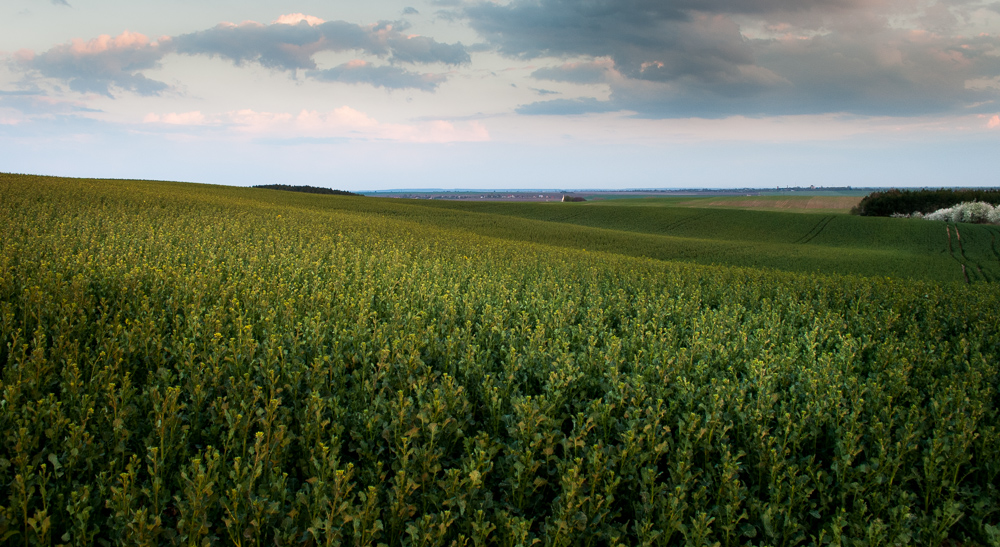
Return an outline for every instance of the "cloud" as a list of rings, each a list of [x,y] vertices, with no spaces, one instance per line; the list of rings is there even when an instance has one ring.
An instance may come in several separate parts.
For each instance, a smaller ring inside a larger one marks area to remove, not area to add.
[[[386,38],[386,44],[392,49],[392,60],[399,62],[416,63],[442,63],[452,65],[458,65],[470,62],[471,58],[462,44],[443,44],[425,36],[395,34]]]
[[[483,124],[476,120],[457,122],[434,119],[411,124],[381,122],[361,111],[345,105],[330,111],[303,110],[296,114],[285,112],[269,112],[244,109],[209,115],[199,111],[183,113],[148,113],[142,121],[147,125],[161,124],[175,126],[177,130],[201,131],[210,130],[216,136],[221,131],[227,131],[235,137],[249,137],[255,142],[280,144],[284,145],[340,143],[356,140],[380,140],[400,142],[423,143],[476,142],[491,140],[489,133]]]
[[[310,26],[316,26],[325,22],[324,20],[317,17],[300,13],[293,13],[280,16],[276,20],[271,23],[276,24],[294,25],[303,22]]]
[[[72,90],[85,93],[96,93],[112,97],[112,87],[144,95],[156,95],[168,88],[167,84],[146,78],[139,71],[157,67],[163,54],[162,44],[150,40],[142,34],[126,31],[116,37],[106,35],[87,41],[76,39],[67,44],[56,46],[41,54],[36,54],[30,50],[19,50],[13,54],[13,63],[23,69],[37,72],[43,76],[66,81]]]
[[[461,64],[471,60],[462,43],[445,44],[426,37],[402,34],[409,26],[402,22],[382,22],[373,25],[363,26],[341,21],[327,21],[300,14],[292,14],[281,17],[269,26],[250,21],[239,24],[224,23],[210,29],[178,36],[171,41],[178,53],[193,55],[206,55],[228,59],[236,64],[255,63],[277,70],[318,69],[312,56],[321,51],[347,52],[358,51],[393,62]]]
[[[67,0],[51,0],[52,4],[55,5],[59,5],[69,7],[71,7]]]
[[[278,138],[268,138],[263,138],[253,139],[255,144],[282,146],[319,145],[323,146],[330,145],[338,145],[351,143],[351,139],[343,137],[300,137]]]
[[[166,54],[201,55],[226,59],[237,65],[256,64],[276,70],[292,72],[303,69],[319,80],[331,82],[366,83],[391,89],[410,88],[432,91],[444,80],[444,76],[416,73],[393,65],[398,64],[434,64],[459,65],[470,61],[469,54],[461,43],[445,44],[424,36],[405,34],[409,26],[403,22],[382,22],[366,26],[340,21],[328,21],[298,12],[281,16],[269,24],[248,21],[239,24],[222,23],[210,29],[152,41],[142,34],[127,31],[116,37],[106,35],[87,41],[76,39],[38,54],[30,50],[20,50],[11,57],[15,66],[43,77],[65,81],[73,91],[113,96],[116,90],[145,95],[157,95],[171,88],[165,83],[148,78],[141,72],[158,67]],[[387,60],[390,65],[377,67],[366,62],[363,66],[347,65],[321,70],[314,58],[317,53],[326,52],[356,52]]]
[[[29,122],[46,121],[57,124],[67,124],[75,122],[85,122],[91,115],[100,113],[100,110],[90,108],[77,101],[68,101],[47,96],[40,89],[23,89],[19,90],[0,90],[0,124],[12,126],[17,125],[30,125]]]
[[[388,89],[402,89],[409,88],[432,92],[439,84],[445,80],[445,76],[434,74],[421,74],[393,66],[375,66],[363,60],[355,60],[332,68],[324,70],[311,71],[307,73],[309,77],[320,81],[356,84],[369,84],[375,87],[382,87]]]
[[[970,81],[988,80],[1000,72],[1000,36],[961,30],[981,4],[962,2],[926,7],[886,0],[593,0],[579,3],[562,0],[512,0],[504,3],[480,1],[455,10],[499,54],[518,59],[555,61],[531,73],[535,79],[580,84],[600,84],[610,87],[609,105],[647,117],[721,117],[735,114],[762,115],[845,113],[872,115],[911,115],[958,111],[967,106],[997,98],[1000,89],[965,85]],[[591,103],[552,102],[522,106],[521,111],[565,109],[570,114]]]
[[[594,98],[580,98],[576,99],[558,99],[536,102],[521,106],[516,109],[517,113],[525,115],[578,115],[592,113],[600,113],[621,110],[609,101],[601,101]]]
[[[634,78],[667,80],[685,75],[696,77],[713,78],[720,71],[734,70],[737,65],[753,63],[752,48],[741,35],[737,25],[725,17],[704,15],[691,16],[667,2],[602,0],[571,4],[557,0],[541,0],[537,2],[518,1],[508,4],[480,3],[464,10],[471,26],[505,55],[525,59],[545,57],[606,57],[612,60],[620,72]],[[646,72],[643,67],[656,62],[665,70]]]
[[[558,66],[541,68],[536,70],[531,74],[532,78],[561,82],[565,82],[581,84],[594,84],[607,82],[610,71],[614,70],[614,64],[612,60],[607,58],[603,58],[588,62],[579,62],[565,63]]]
[[[416,8],[410,7],[409,6],[405,8],[404,9],[402,13],[404,15],[417,15],[420,13]]]
[[[992,54],[1000,44],[995,36],[970,37],[942,35],[921,30],[885,29],[861,36],[837,33],[800,40],[789,39],[769,43],[761,49],[761,62],[786,78],[788,83],[767,97],[784,105],[794,113],[801,111],[841,111],[870,115],[914,115],[957,110],[995,97],[998,90],[987,87],[975,88],[967,82],[1000,72],[1000,58]],[[777,109],[775,103],[768,110]]]
[[[160,115],[153,113],[148,114],[144,119],[144,123],[161,123],[171,125],[203,125],[206,121],[205,116],[199,111],[193,111],[184,113],[171,113]]]
[[[1000,115],[994,115],[987,121],[987,128],[992,129],[996,129],[994,128],[1000,127]]]

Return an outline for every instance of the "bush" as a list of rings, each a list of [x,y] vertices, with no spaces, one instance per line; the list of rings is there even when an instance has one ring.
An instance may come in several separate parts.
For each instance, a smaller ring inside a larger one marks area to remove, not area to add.
[[[857,206],[852,209],[852,214],[864,216],[891,216],[895,214],[901,214],[910,215],[917,212],[926,214],[967,202],[983,202],[993,205],[1000,205],[1000,189],[936,189],[906,190],[890,189],[890,190],[873,192],[864,198]]]
[[[1000,208],[995,208],[988,203],[982,202],[969,202],[957,204],[953,207],[940,209],[922,216],[919,212],[912,215],[899,215],[895,214],[892,216],[910,216],[927,220],[973,223],[981,223],[996,222],[1000,221]]]

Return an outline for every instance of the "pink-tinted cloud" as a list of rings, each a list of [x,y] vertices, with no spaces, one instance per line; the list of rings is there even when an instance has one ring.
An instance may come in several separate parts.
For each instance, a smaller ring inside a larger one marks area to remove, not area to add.
[[[300,13],[281,15],[270,26],[250,21],[239,24],[222,24],[210,29],[174,37],[175,50],[184,54],[218,56],[240,64],[252,62],[277,70],[318,69],[312,56],[321,51],[347,52],[356,51],[397,62],[461,64],[469,61],[470,57],[462,44],[445,44],[429,38],[404,34],[409,25],[401,22],[382,22],[370,25],[359,25],[341,21],[325,21],[320,18]]]
[[[202,125],[206,123],[206,117],[199,111],[194,111],[183,113],[169,113],[161,115],[150,113],[145,116],[144,123],[160,123],[172,125]]]
[[[242,109],[240,110],[226,113],[218,117],[221,122],[233,126],[238,130],[243,132],[254,133],[269,131],[286,124],[294,118],[291,114],[285,113],[257,112],[251,109]]]
[[[475,121],[456,123],[443,120],[431,120],[415,124],[382,122],[357,109],[345,105],[330,111],[303,110],[296,114],[281,112],[267,112],[244,109],[212,115],[206,115],[199,111],[183,113],[147,114],[142,121],[148,124],[162,124],[186,126],[210,126],[231,131],[233,135],[243,135],[275,141],[288,141],[304,139],[353,139],[421,143],[477,142],[490,140],[490,134],[481,122]]]
[[[29,50],[19,50],[13,57],[16,64],[26,70],[36,72],[43,76],[67,81],[72,90],[111,96],[111,89],[116,88],[134,92],[143,95],[155,95],[168,88],[166,84],[145,78],[140,71],[157,67],[169,40],[153,41],[141,33],[126,31],[117,36],[103,35],[91,40],[74,39],[68,43],[57,46],[39,54]]]
[[[19,110],[11,108],[4,108],[0,107],[0,125],[15,125],[27,121],[27,117]]]
[[[994,128],[1000,127],[1000,115],[994,115],[987,121],[987,128],[992,129],[996,129]]]
[[[306,130],[322,131],[328,128],[342,127],[356,130],[378,128],[379,122],[362,112],[347,106],[343,106],[326,113],[308,110],[301,111],[295,118],[296,124]]]
[[[341,21],[328,21],[301,12],[281,15],[269,25],[249,20],[239,24],[221,23],[207,30],[153,40],[138,32],[126,31],[117,36],[102,35],[90,40],[75,39],[40,53],[22,48],[11,56],[15,66],[27,72],[67,82],[72,90],[114,97],[113,92],[122,90],[144,95],[156,95],[170,88],[167,84],[147,78],[142,72],[159,67],[162,58],[167,54],[203,55],[227,59],[238,65],[251,63],[282,71],[309,70],[308,76],[321,81],[368,84],[389,89],[411,88],[432,91],[445,79],[444,75],[415,72],[395,65],[377,65],[367,62],[343,65],[322,70],[313,58],[320,52],[358,52],[395,63],[427,64],[431,63],[462,64],[471,60],[462,43],[447,44],[425,37],[405,33],[407,23],[382,22],[365,26]]]
[[[272,24],[278,24],[295,25],[304,22],[310,26],[316,26],[326,22],[323,19],[313,16],[300,13],[293,13],[280,16]]]
[[[102,35],[94,39],[88,41],[84,41],[80,39],[73,39],[68,48],[71,53],[75,56],[80,57],[87,55],[92,55],[115,50],[120,50],[141,49],[150,46],[151,42],[149,38],[140,33],[126,31],[118,36]]]

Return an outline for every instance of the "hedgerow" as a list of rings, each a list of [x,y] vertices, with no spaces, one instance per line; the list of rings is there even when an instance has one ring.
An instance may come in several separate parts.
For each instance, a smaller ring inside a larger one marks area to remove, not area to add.
[[[937,210],[951,207],[964,202],[971,202],[975,201],[987,203],[995,206],[1000,204],[1000,189],[955,189],[949,188],[931,189],[901,190],[896,188],[885,191],[877,191],[865,196],[859,204],[851,210],[853,214],[865,216],[891,216],[895,214],[902,214],[909,215],[915,213],[927,214]]]
[[[934,211],[925,215],[918,212],[911,215],[895,215],[893,216],[920,218],[927,220],[953,222],[978,223],[1000,223],[1000,208],[995,208],[988,203],[982,202],[964,202],[951,207]]]

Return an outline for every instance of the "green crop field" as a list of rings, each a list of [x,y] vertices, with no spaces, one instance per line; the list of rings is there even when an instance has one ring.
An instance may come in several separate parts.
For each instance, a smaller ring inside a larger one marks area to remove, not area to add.
[[[652,207],[739,208],[750,209],[779,210],[791,212],[848,213],[852,207],[860,202],[864,194],[855,195],[844,192],[824,192],[819,195],[784,195],[730,196],[702,196],[644,197],[639,198],[617,197],[610,199],[601,195],[591,196],[591,205],[637,206]]]
[[[919,220],[851,216],[847,214],[812,213],[716,207],[694,208],[685,200],[661,201],[659,206],[620,205],[625,199],[604,203],[535,203],[410,201],[395,214],[442,226],[454,226],[494,237],[667,260],[680,260],[705,264],[763,267],[792,271],[892,276],[916,279],[964,281],[967,274],[971,283],[1000,281],[1000,226],[962,224],[958,229],[963,244],[959,246],[954,225],[947,232],[944,224]],[[436,214],[425,212],[431,207],[449,212]]]
[[[993,227],[960,224],[962,247],[936,222],[732,209],[566,204],[443,204],[162,182],[74,179],[0,174],[0,545],[554,545],[1000,545],[1000,303]]]

